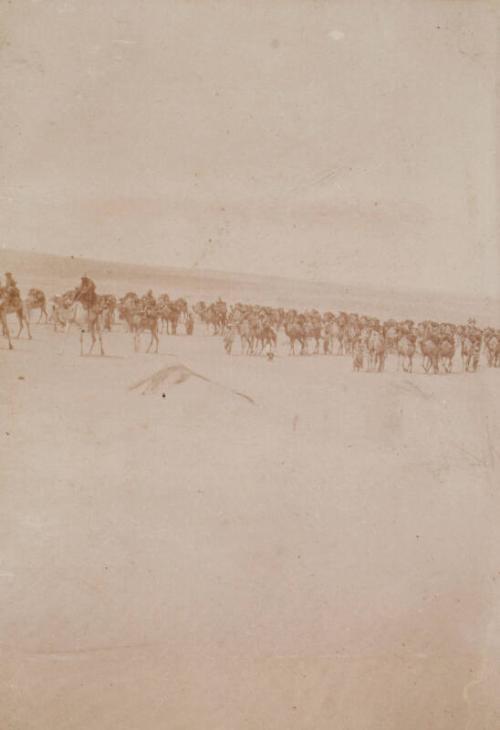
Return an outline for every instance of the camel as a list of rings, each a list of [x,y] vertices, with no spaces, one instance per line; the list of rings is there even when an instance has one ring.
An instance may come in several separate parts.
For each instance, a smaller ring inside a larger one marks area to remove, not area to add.
[[[414,341],[410,335],[404,335],[397,341],[398,365],[398,370],[401,366],[404,372],[412,373],[413,363],[413,358],[416,350]]]
[[[466,335],[463,335],[461,342],[461,353],[464,372],[473,372],[477,371],[479,363],[480,345],[480,340]]]
[[[46,296],[42,290],[33,288],[28,291],[28,296],[24,302],[25,310],[28,321],[31,319],[31,312],[36,309],[40,309],[40,313],[38,323],[41,323],[43,316],[46,324],[48,321],[48,314],[46,306]]]
[[[155,353],[158,353],[159,346],[158,327],[158,317],[155,312],[150,312],[146,311],[137,311],[130,314],[129,323],[134,336],[134,348],[135,352],[138,352],[140,348],[140,340],[141,334],[145,331],[149,331],[151,335],[151,338],[148,346],[146,352],[149,353],[154,342],[155,344]]]
[[[360,338],[356,338],[352,344],[352,345],[353,372],[359,372],[363,369],[364,361],[364,355],[365,347],[363,342]]]
[[[425,372],[428,374],[432,366],[433,374],[439,374],[439,346],[435,339],[428,337],[424,337],[420,343],[420,348],[422,356],[422,365]]]
[[[184,323],[188,316],[188,304],[185,299],[181,297],[173,301],[173,305],[179,313],[179,317],[180,321]]]
[[[451,373],[453,366],[453,359],[455,352],[455,346],[454,341],[448,338],[444,338],[440,343],[439,348],[439,361],[443,368],[446,373]]]
[[[197,314],[201,321],[205,324],[207,333],[208,334],[216,335],[223,334],[228,317],[227,310],[227,304],[219,298],[217,301],[207,306],[205,302],[201,301],[195,304],[192,309]],[[178,300],[184,303],[187,312],[187,303],[183,300]]]
[[[343,330],[343,350],[344,354],[352,354],[352,344],[359,335],[360,331],[358,324],[352,321],[351,320]]]
[[[384,369],[385,359],[385,343],[383,335],[379,331],[374,329],[370,334],[367,341],[368,359],[370,369],[381,373]]]
[[[491,334],[485,341],[485,345],[488,367],[500,367],[500,336],[495,334]]]
[[[385,345],[387,353],[393,353],[397,352],[399,336],[399,332],[396,323],[389,323],[385,329]]]
[[[297,322],[294,321],[290,322],[285,322],[285,333],[289,339],[290,343],[290,354],[295,356],[295,346],[297,342],[301,345],[301,355],[305,354],[306,348],[306,341],[304,327]]]
[[[339,325],[335,320],[328,320],[324,328],[324,336],[323,345],[325,354],[339,355],[343,353],[343,331]]]
[[[175,300],[171,300],[168,294],[164,293],[158,297],[158,310],[161,326],[161,333],[166,327],[166,334],[176,335],[179,322],[183,323],[187,334],[192,334],[192,318],[189,313],[187,301],[183,298],[179,298]]]
[[[260,354],[260,352],[257,352],[259,344],[263,346],[262,338],[263,328],[263,322],[256,314],[252,314],[248,319],[250,330],[250,345],[249,350],[247,354],[253,355]]]
[[[261,327],[258,336],[258,340],[261,345],[260,353],[263,354],[268,347],[268,353],[274,353],[277,345],[277,336],[276,332],[273,328],[269,323],[264,322]]]
[[[99,343],[100,355],[104,356],[104,351],[102,337],[102,303],[97,302],[91,306],[79,301],[74,301],[69,304],[67,299],[56,297],[54,303],[55,324],[63,324],[65,332],[66,337],[74,324],[80,329],[80,355],[84,356],[84,334],[87,331],[91,338],[91,343],[87,355],[92,354],[95,345],[98,340]]]
[[[217,335],[223,332],[226,320],[224,312],[216,307],[216,305],[212,304],[205,310],[202,316],[202,320],[206,324],[207,333],[210,333],[210,327],[213,327],[212,335]]]
[[[98,300],[102,305],[103,309],[104,325],[104,329],[110,332],[115,321],[115,312],[117,304],[116,296],[109,294],[105,295],[98,295]]]
[[[177,335],[177,326],[179,321],[180,313],[174,302],[168,301],[170,302],[164,302],[159,308],[158,312],[161,324],[161,328],[162,334],[165,329],[167,335]]]
[[[306,347],[306,353],[308,350],[308,340],[311,339],[315,341],[315,346],[314,353],[319,355],[320,343],[322,335],[322,331],[321,320],[319,320],[315,317],[314,319],[310,319],[306,320],[304,327]]]
[[[242,354],[252,354],[254,347],[254,338],[252,328],[248,319],[244,318],[237,326],[237,330],[240,337],[240,341],[241,351]]]
[[[200,301],[196,303],[192,306],[192,308],[193,312],[197,315],[200,320],[203,321],[203,316],[205,311],[207,307],[206,303],[204,301]]]
[[[19,327],[16,337],[18,340],[25,324],[28,334],[28,338],[32,339],[29,321],[25,304],[20,297],[10,298],[9,297],[4,287],[0,287],[0,298],[2,302],[2,306],[3,316],[13,313],[17,316]],[[5,333],[5,327],[4,329],[4,335]]]
[[[132,332],[131,315],[140,308],[140,300],[137,294],[133,292],[129,292],[119,300],[119,318],[125,321],[129,332]]]

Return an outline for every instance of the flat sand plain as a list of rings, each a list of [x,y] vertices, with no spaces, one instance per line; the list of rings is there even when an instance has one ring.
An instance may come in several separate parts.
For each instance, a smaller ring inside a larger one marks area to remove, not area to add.
[[[197,326],[194,336],[162,336],[159,355],[135,354],[130,336],[119,326],[105,338],[106,357],[79,357],[78,333],[56,334],[50,326],[33,325],[33,340],[16,340],[13,353],[0,341],[2,428],[0,674],[1,727],[10,730],[473,730],[497,730],[500,725],[500,449],[500,372],[483,367],[473,376],[457,371],[448,377],[400,374],[391,358],[385,374],[353,374],[348,357],[289,357],[282,342],[277,359],[224,355],[222,342]],[[131,387],[162,368],[165,378],[154,393]],[[78,282],[63,279],[44,283],[58,292]],[[35,285],[28,272],[13,272],[24,287]],[[115,289],[120,294],[137,284],[121,280]],[[99,291],[113,287],[112,279],[97,284]]]

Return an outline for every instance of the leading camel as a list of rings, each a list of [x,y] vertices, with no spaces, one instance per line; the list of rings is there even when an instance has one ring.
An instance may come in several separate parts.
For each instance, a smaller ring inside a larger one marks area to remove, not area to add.
[[[25,303],[21,300],[20,296],[13,297],[9,297],[6,287],[0,287],[0,296],[2,303],[3,316],[13,313],[18,317],[19,328],[15,338],[19,338],[25,324],[27,329],[29,339],[32,339],[29,320],[27,314]]]

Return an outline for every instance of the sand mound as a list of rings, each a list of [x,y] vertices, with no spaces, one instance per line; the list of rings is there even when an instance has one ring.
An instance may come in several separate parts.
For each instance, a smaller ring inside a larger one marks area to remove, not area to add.
[[[152,375],[130,386],[130,390],[141,389],[141,394],[154,394],[173,386],[183,384],[191,378],[195,378],[215,386],[220,389],[246,400],[250,403],[254,404],[253,399],[249,396],[215,382],[182,364],[164,366]]]

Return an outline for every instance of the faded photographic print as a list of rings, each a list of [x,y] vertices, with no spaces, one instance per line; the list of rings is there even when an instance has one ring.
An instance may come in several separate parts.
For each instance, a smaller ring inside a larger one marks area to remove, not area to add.
[[[499,2],[486,0],[5,0],[0,5],[0,444],[0,729],[5,730],[500,730],[500,483]]]

